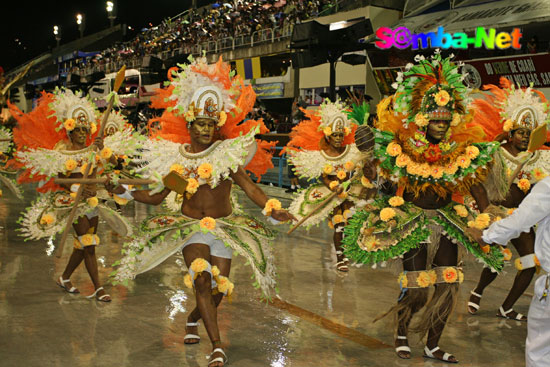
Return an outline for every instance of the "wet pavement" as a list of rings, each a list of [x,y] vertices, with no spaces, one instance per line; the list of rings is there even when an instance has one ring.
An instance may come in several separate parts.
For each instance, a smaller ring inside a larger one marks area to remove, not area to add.
[[[175,256],[153,270],[139,276],[128,287],[105,285],[113,300],[110,304],[84,298],[94,291],[83,263],[70,279],[82,294],[68,294],[55,284],[66,264],[72,248],[67,244],[60,259],[46,240],[24,242],[16,231],[19,214],[35,196],[28,188],[24,203],[7,192],[0,200],[0,350],[0,366],[192,366],[206,366],[211,347],[204,326],[199,326],[200,345],[184,345],[186,315],[195,305],[194,294],[183,285],[182,257]],[[441,362],[422,359],[422,342],[411,338],[412,360],[400,360],[393,351],[393,330],[388,319],[372,323],[374,318],[394,304],[399,291],[395,274],[388,269],[352,268],[347,275],[336,272],[331,230],[325,225],[309,230],[298,229],[290,236],[285,235],[289,227],[282,227],[274,247],[278,272],[279,297],[271,303],[262,302],[250,279],[251,273],[242,257],[234,257],[230,278],[236,283],[232,303],[223,301],[218,312],[222,341],[231,366],[247,367],[252,366],[327,366],[442,366]],[[461,288],[458,304],[441,340],[440,347],[458,357],[461,366],[524,366],[526,324],[494,317],[512,282],[515,272],[511,265],[485,292],[478,316],[470,316],[465,309],[469,294],[483,268],[470,257],[465,257],[465,281]],[[101,245],[96,249],[102,281],[106,281],[112,269],[111,264],[118,260],[123,240],[100,221]],[[139,220],[158,209],[132,203],[123,209],[125,216]],[[532,285],[515,306],[516,311],[526,314],[532,293]],[[279,197],[286,207],[289,195],[279,188],[263,186],[270,196]],[[255,215],[262,216],[259,210],[240,192],[240,202]]]

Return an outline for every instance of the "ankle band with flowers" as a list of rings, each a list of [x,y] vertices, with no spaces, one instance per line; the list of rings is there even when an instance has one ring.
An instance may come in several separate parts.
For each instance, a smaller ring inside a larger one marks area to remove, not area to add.
[[[533,254],[529,254],[516,259],[515,261],[515,265],[516,269],[520,271],[523,270],[536,267],[540,267],[540,263],[538,259],[534,253]]]
[[[449,284],[454,283],[462,283],[464,279],[464,275],[461,267],[453,266],[441,266],[433,269],[437,276],[436,283],[445,283]]]
[[[398,278],[398,282],[400,285],[401,289],[410,288],[425,288],[435,283],[437,278],[437,273],[433,270],[422,270],[420,271],[405,271],[400,274]]]

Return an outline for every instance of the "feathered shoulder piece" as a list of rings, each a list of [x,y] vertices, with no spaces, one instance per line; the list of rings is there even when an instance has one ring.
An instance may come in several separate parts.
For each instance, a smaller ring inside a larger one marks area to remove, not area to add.
[[[52,111],[50,105],[54,99],[54,95],[50,93],[42,92],[35,109],[28,113],[24,113],[15,105],[8,102],[9,109],[13,117],[16,119],[17,123],[13,130],[14,143],[19,151],[23,150],[39,148],[53,149],[60,141],[65,140],[67,136],[65,132],[56,129],[57,121],[56,117],[52,115]]]
[[[290,136],[290,140],[284,151],[303,150],[320,150],[325,137],[329,136],[336,132],[344,132],[344,138],[343,145],[354,144],[354,132],[357,127],[355,122],[348,114],[348,108],[340,101],[332,102],[326,98],[317,110],[311,110],[301,109],[305,115],[305,119],[292,129]]]
[[[84,96],[79,92],[74,93],[70,90],[56,89],[54,93],[43,93],[35,109],[29,113],[25,114],[14,105],[10,105],[10,110],[18,122],[13,133],[17,151],[14,166],[25,169],[18,178],[19,183],[34,182],[42,182],[37,191],[44,192],[62,189],[51,180],[61,174],[70,174],[76,172],[82,172],[89,163],[98,164],[105,168],[109,166],[108,159],[112,153],[122,156],[131,156],[140,148],[142,139],[127,128],[117,131],[109,131],[104,141],[105,148],[98,156],[94,156],[91,142],[98,133],[97,122],[99,115],[97,108],[89,98]],[[70,150],[69,134],[76,128],[84,128],[87,132],[87,147],[80,150]],[[114,113],[108,122],[121,128],[128,127],[122,115]]]
[[[162,138],[179,144],[190,143],[188,124],[199,118],[208,118],[217,122],[217,136],[218,140],[231,139],[246,134],[256,128],[259,134],[270,132],[262,121],[249,120],[243,121],[254,105],[256,96],[251,86],[245,86],[242,78],[231,71],[230,65],[220,58],[217,63],[208,65],[205,58],[191,59],[189,64],[181,64],[169,70],[168,75],[169,80],[167,88],[157,90],[157,94],[152,100],[152,107],[165,110],[161,117],[152,119],[149,123],[150,138]],[[253,173],[259,178],[269,168],[273,167],[271,160],[272,155],[271,150],[277,143],[257,140],[257,152],[245,168]]]
[[[475,118],[473,122],[482,127],[486,134],[488,142],[494,140],[501,134],[521,128],[532,130],[542,124],[546,124],[550,121],[549,105],[543,93],[531,87],[525,88],[516,88],[511,81],[501,76],[500,87],[492,84],[484,85],[483,89],[489,92],[485,94],[483,98],[478,98],[473,101],[471,105],[475,112]]]

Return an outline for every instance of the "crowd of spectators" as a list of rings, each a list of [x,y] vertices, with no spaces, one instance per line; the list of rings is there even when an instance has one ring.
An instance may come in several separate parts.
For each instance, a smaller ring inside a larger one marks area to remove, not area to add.
[[[307,19],[321,15],[327,14],[336,9],[338,1],[330,0],[274,0],[252,1],[236,0],[232,2],[219,0],[200,9],[193,9],[178,17],[164,20],[160,25],[148,29],[144,29],[131,41],[116,44],[100,53],[89,60],[79,60],[75,65],[80,68],[88,66],[90,61],[94,65],[99,65],[133,59],[139,60],[145,55],[156,54],[168,51],[181,50],[185,53],[190,53],[191,48],[197,44],[231,38],[248,37],[261,30],[274,30],[279,33],[295,24]]]

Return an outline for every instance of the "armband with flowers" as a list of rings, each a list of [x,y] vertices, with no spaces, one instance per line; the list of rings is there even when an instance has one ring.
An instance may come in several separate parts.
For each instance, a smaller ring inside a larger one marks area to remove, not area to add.
[[[113,197],[116,203],[120,205],[124,205],[128,203],[130,201],[134,199],[131,193],[131,192],[135,190],[132,185],[126,185],[122,184],[121,186],[125,189],[125,192],[121,194],[113,194]]]
[[[279,200],[275,199],[269,199],[266,203],[264,208],[261,213],[268,217],[268,220],[273,224],[278,224],[281,222],[271,217],[271,214],[273,210],[281,210],[282,206]]]

